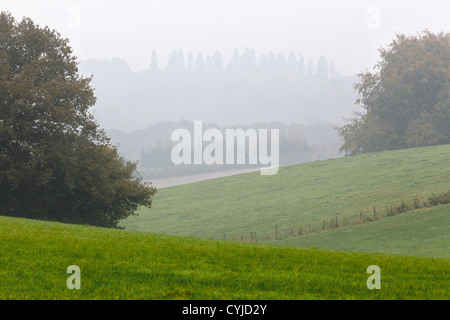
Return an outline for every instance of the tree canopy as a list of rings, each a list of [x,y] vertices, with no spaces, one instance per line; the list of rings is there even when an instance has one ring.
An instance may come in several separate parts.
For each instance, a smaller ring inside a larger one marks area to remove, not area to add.
[[[396,39],[391,43],[388,49],[380,49],[381,60],[376,66],[374,72],[366,71],[358,75],[359,81],[355,87],[359,97],[356,103],[363,107],[348,123],[337,129],[343,141],[341,149],[348,154],[355,154],[367,152],[450,143],[450,33],[444,33],[434,34],[426,30],[415,36],[397,35]]]
[[[40,27],[27,17],[18,23],[9,13],[1,12],[0,17],[0,214],[5,215],[118,228],[119,221],[134,213],[140,205],[150,207],[156,188],[133,177],[136,164],[125,161],[89,112],[89,108],[95,104],[96,99],[90,83],[91,79],[82,77],[78,71],[78,63],[72,52],[67,39],[63,39],[56,31]]]

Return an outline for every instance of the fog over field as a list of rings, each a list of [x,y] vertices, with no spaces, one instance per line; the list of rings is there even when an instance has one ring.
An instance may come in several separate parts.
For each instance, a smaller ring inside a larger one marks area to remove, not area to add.
[[[7,1],[2,1],[2,10],[9,10],[18,20],[23,16],[29,17],[41,25],[53,28],[69,39],[75,55],[80,63],[80,72],[87,76],[93,75],[92,83],[98,101],[91,110],[97,121],[106,130],[125,158],[132,160],[141,160],[159,145],[163,147],[170,142],[170,134],[181,120],[191,129],[192,121],[203,121],[215,127],[238,126],[254,127],[263,124],[271,128],[284,129],[286,136],[295,132],[295,139],[303,141],[302,150],[291,149],[298,156],[289,158],[285,163],[294,163],[339,156],[339,138],[334,128],[359,109],[354,104],[358,97],[354,89],[358,73],[374,67],[379,57],[378,48],[389,45],[397,32],[413,35],[426,28],[433,32],[449,30],[450,3],[445,0],[419,1],[287,1],[200,1],[102,1]],[[288,129],[293,124],[298,127]]]

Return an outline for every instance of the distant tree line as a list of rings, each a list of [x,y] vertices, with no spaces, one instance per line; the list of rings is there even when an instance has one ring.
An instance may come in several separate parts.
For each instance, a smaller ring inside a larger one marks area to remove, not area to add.
[[[327,62],[324,56],[320,56],[316,64],[310,57],[305,61],[301,52],[297,54],[291,51],[286,57],[283,53],[275,53],[271,50],[268,54],[262,53],[258,57],[253,49],[246,48],[241,54],[236,48],[230,61],[226,65],[223,61],[223,56],[221,52],[216,51],[211,55],[206,55],[199,51],[195,56],[190,51],[186,57],[182,49],[173,50],[168,59],[168,65],[164,68],[160,68],[158,64],[158,58],[155,51],[152,52],[150,69],[147,71],[154,72],[158,71],[179,72],[218,72],[226,70],[232,70],[239,72],[248,73],[266,71],[277,71],[296,73],[306,76],[315,76],[322,79],[331,78],[335,78],[337,74],[333,61]]]
[[[141,152],[138,163],[138,172],[145,179],[149,179],[173,176],[180,176],[208,172],[257,167],[261,167],[260,163],[256,165],[249,164],[248,148],[245,157],[245,164],[237,164],[237,154],[235,151],[235,160],[233,165],[227,164],[176,165],[172,162],[171,155],[173,147],[178,143],[170,141],[170,135],[172,131],[178,128],[187,128],[193,136],[193,123],[189,121],[182,121],[180,122],[170,122],[157,124],[155,127],[160,128],[159,133],[166,132],[165,137],[146,148]],[[261,129],[276,129],[280,130],[279,150],[280,160],[280,165],[296,164],[317,159],[338,156],[337,148],[329,141],[330,145],[315,146],[309,145],[305,137],[306,128],[300,124],[294,124],[288,125],[277,122],[272,123],[261,123],[250,125],[241,125],[227,126],[226,128],[240,128],[244,130],[251,128],[258,130]],[[217,128],[224,132],[225,128],[216,124],[204,124],[204,130],[211,128]],[[143,132],[152,132],[153,126],[148,126],[150,127],[138,135],[143,135]],[[204,143],[204,147],[208,144],[209,143]],[[326,131],[322,129],[322,134]],[[126,152],[126,148],[121,149]]]
[[[222,124],[281,121],[286,123],[293,122],[311,123],[320,122],[331,122],[336,123],[342,119],[342,115],[350,114],[356,96],[352,89],[355,78],[338,75],[333,63],[322,56],[315,62],[309,58],[305,60],[301,53],[291,53],[286,56],[282,53],[257,54],[252,50],[247,48],[242,53],[236,50],[229,62],[225,63],[220,51],[209,55],[200,52],[196,54],[189,53],[185,54],[182,50],[174,50],[170,55],[167,66],[160,68],[156,52],[152,54],[150,67],[139,73],[132,72],[124,62],[118,59],[98,61],[93,59],[82,64],[85,73],[94,75],[94,82],[98,99],[95,109],[99,122],[110,128],[128,131],[154,123],[170,120],[175,121],[186,119]]]

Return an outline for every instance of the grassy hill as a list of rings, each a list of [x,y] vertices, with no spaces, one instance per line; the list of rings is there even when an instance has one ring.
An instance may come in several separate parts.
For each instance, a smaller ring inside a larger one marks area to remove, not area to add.
[[[449,300],[450,260],[393,256],[377,254],[367,254],[230,242],[224,241],[169,236],[20,219],[0,217],[0,299],[444,299]],[[66,270],[69,265],[78,265],[81,270],[81,290],[69,290],[66,286],[67,275]],[[369,275],[365,272],[370,265],[378,265],[381,269],[381,290],[369,290],[365,284]]]
[[[162,189],[156,195],[153,208],[140,210],[139,215],[128,218],[123,224],[127,229],[175,235],[222,239],[225,232],[228,240],[248,239],[251,232],[260,240],[274,236],[277,224],[279,237],[283,237],[291,232],[297,233],[312,224],[312,228],[319,228],[325,221],[328,225],[338,216],[340,223],[347,221],[350,216],[358,220],[361,210],[366,216],[371,214],[375,205],[378,215],[383,215],[383,210],[392,205],[397,206],[403,201],[411,204],[416,197],[423,201],[433,194],[439,194],[450,189],[450,145],[439,146],[372,153],[349,157],[313,162],[281,168],[276,176],[262,176],[258,173],[251,173]]]
[[[400,255],[407,255],[427,257],[438,257],[450,259],[450,204],[438,207],[423,209],[383,219],[373,222],[354,226],[344,227],[339,229],[284,239],[268,242],[283,245],[293,245],[303,247],[311,247],[350,251],[356,251],[375,252]]]

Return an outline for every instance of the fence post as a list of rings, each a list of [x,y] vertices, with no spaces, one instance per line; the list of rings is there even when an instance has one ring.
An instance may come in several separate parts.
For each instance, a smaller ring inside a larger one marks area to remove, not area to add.
[[[336,228],[338,228],[338,216],[336,216]]]
[[[224,233],[224,240],[226,240],[226,233]]]
[[[279,239],[278,238],[278,223],[275,228],[275,240]]]

